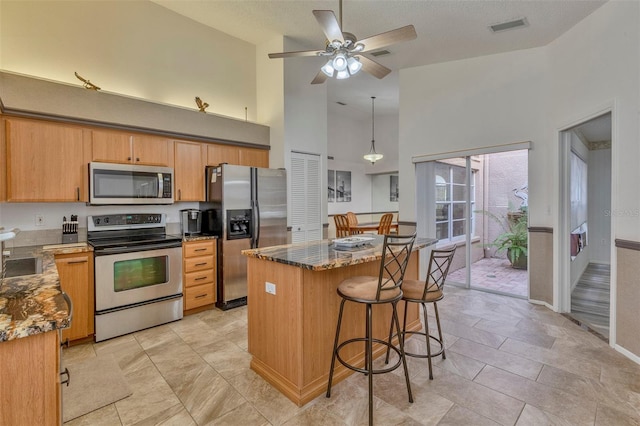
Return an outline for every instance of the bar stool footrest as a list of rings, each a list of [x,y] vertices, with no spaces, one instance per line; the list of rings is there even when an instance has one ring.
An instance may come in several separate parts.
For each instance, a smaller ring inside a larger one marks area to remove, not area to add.
[[[433,358],[439,356],[443,353],[444,347],[443,349],[443,344],[441,340],[435,336],[429,334],[429,338],[433,340],[439,344],[440,349],[435,352],[432,351],[431,355],[425,354],[418,354],[407,352],[405,349],[405,355],[417,358],[429,358],[429,357]],[[426,333],[421,331],[405,331],[403,338],[406,338],[406,334],[413,334],[422,336],[426,338]]]
[[[373,369],[371,372],[365,368],[357,367],[343,360],[340,354],[340,350],[347,345],[358,342],[367,343],[367,338],[361,337],[359,338],[353,338],[345,341],[338,345],[336,349],[336,358],[342,365],[354,371],[366,374],[381,374],[390,372],[398,368],[402,363],[401,352],[399,348],[388,342],[380,339],[374,338],[372,339],[373,343],[381,344],[395,351],[398,356],[397,362],[393,365],[384,369]]]

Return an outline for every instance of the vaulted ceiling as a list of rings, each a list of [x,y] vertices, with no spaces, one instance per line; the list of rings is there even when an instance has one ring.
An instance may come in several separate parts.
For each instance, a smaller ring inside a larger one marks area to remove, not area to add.
[[[416,40],[388,46],[388,54],[374,59],[394,71],[381,81],[362,72],[346,81],[328,80],[329,109],[339,101],[365,115],[370,112],[370,96],[377,96],[376,109],[380,114],[397,113],[398,103],[398,69],[535,47],[543,46],[557,38],[606,2],[601,0],[466,0],[344,0],[342,14],[343,30],[353,33],[360,39],[410,24],[414,25],[418,36]],[[284,35],[310,49],[324,48],[325,38],[312,13],[315,9],[333,10],[339,18],[339,0],[326,1],[258,0],[217,0],[213,1],[175,0],[151,0],[156,3],[196,21],[256,45],[275,36]],[[528,26],[495,33],[489,30],[488,26],[525,17]],[[288,58],[287,61],[316,60],[319,68],[324,62],[322,58]],[[309,75],[310,82],[315,75]]]

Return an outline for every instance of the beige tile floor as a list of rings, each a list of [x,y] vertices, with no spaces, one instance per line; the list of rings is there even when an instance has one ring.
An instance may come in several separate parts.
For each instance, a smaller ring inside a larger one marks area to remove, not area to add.
[[[401,369],[374,377],[375,424],[387,425],[640,425],[640,366],[608,347],[606,343],[560,315],[522,300],[471,290],[446,287],[444,300],[439,304],[447,348],[447,360],[435,359],[434,381],[428,380],[426,359],[408,359],[415,403],[409,404]],[[134,392],[130,397],[69,422],[65,425],[359,425],[367,423],[367,379],[359,373],[334,386],[330,400],[322,395],[303,407],[298,407],[249,369],[250,355],[247,351],[246,307],[227,311],[212,310],[187,317],[180,321],[96,344],[87,344],[64,349],[64,361],[73,362],[100,354],[113,353]],[[407,342],[415,352],[423,345],[416,337]]]

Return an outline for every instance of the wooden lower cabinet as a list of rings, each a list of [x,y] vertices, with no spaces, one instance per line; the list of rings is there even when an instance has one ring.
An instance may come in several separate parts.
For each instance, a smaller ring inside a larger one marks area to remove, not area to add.
[[[184,302],[184,307],[185,313],[190,310],[207,306],[212,305],[216,302],[216,265],[217,261],[216,250],[216,239],[210,239],[183,243],[183,282],[185,291]]]
[[[94,334],[94,264],[93,253],[88,252],[84,253],[64,254],[54,255],[60,281],[61,289],[69,296],[73,305],[71,327],[62,331],[62,339],[72,341],[86,338]]]
[[[60,356],[60,341],[58,329],[51,331],[9,341],[0,342],[0,365],[2,369],[2,377],[0,381],[0,425],[41,425],[45,426],[61,424]]]

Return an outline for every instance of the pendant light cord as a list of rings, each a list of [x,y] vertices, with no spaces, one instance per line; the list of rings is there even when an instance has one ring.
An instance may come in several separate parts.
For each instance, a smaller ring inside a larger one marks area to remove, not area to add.
[[[372,98],[372,146],[375,153],[375,145],[374,147],[375,139],[374,134],[376,133],[374,132],[375,128],[374,125],[375,121],[374,108],[375,96],[370,97]]]

